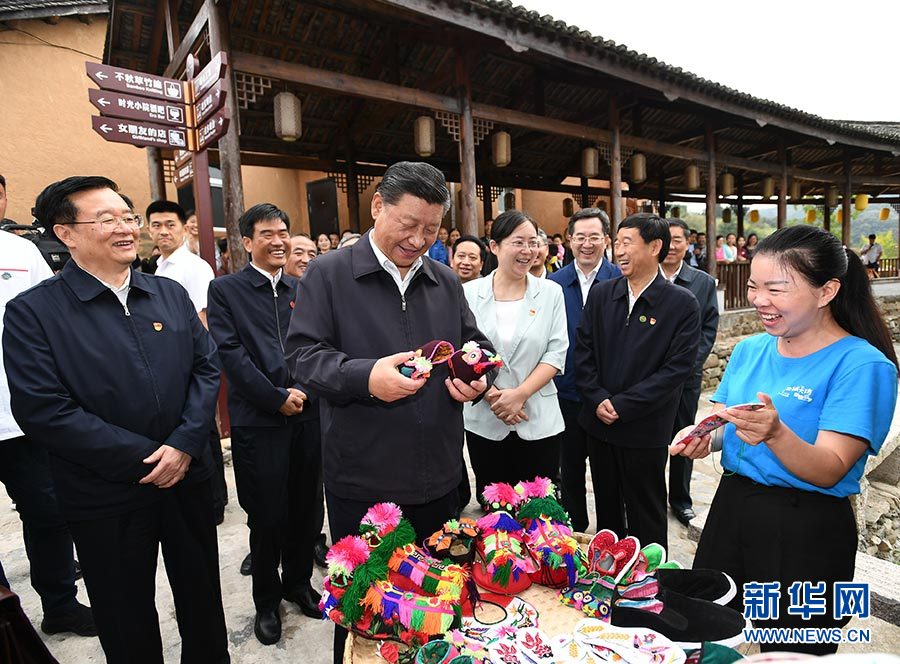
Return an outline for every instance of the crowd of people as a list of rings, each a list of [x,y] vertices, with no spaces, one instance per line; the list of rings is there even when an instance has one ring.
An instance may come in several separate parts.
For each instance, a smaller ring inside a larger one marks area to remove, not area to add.
[[[714,279],[704,273],[706,238],[679,220],[642,212],[624,218],[611,238],[609,215],[597,207],[576,211],[562,235],[549,237],[525,211],[509,210],[486,222],[483,238],[441,226],[451,202],[443,174],[424,162],[400,162],[387,169],[370,203],[374,227],[364,234],[292,235],[289,215],[269,202],[253,205],[238,220],[247,267],[227,275],[227,245],[219,251],[222,275],[197,256],[188,213],[174,202],[154,201],[141,216],[108,178],[74,176],[47,186],[34,205],[36,222],[70,251],[72,260],[54,277],[30,241],[1,232],[4,378],[0,383],[0,475],[22,518],[33,583],[44,605],[43,631],[98,635],[108,663],[161,663],[162,647],[155,601],[157,552],[161,548],[175,602],[184,663],[229,662],[216,534],[228,497],[216,420],[220,373],[226,378],[237,498],[247,517],[255,635],[262,644],[277,644],[282,635],[281,601],[294,602],[305,616],[319,617],[319,594],[310,581],[327,509],[331,542],[353,533],[374,502],[394,501],[423,541],[472,501],[462,446],[467,445],[478,498],[487,484],[540,476],[556,478],[576,530],[605,529],[667,547],[667,504],[683,524],[694,518],[690,494],[691,462],[721,445],[724,471],[697,554],[697,566],[726,571],[738,582],[811,580],[832,582],[852,579],[856,532],[848,497],[857,492],[867,456],[877,453],[887,434],[897,396],[897,357],[859,259],[825,231],[805,226],[780,229],[764,240],[716,238],[724,260],[753,259],[748,292],[765,332],[737,344],[714,400],[728,427],[692,437],[704,364],[716,339],[718,316]],[[502,365],[469,382],[444,374],[415,379],[398,370],[432,339],[501,357]],[[142,271],[136,248],[145,227],[159,253]],[[91,603],[90,609],[76,601],[74,543]],[[597,523],[589,524],[585,464],[590,464]],[[346,631],[335,629],[334,659],[341,662]],[[783,610],[770,626],[793,625],[796,617]],[[829,609],[820,626],[839,624]],[[758,401],[758,411],[728,408]]]

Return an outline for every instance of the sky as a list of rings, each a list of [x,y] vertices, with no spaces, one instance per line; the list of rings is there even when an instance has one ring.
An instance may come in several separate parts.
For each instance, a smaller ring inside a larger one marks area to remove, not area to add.
[[[831,119],[900,122],[900,31],[900,2],[896,0],[756,0],[749,2],[642,0],[607,2],[603,0],[512,0],[521,5],[663,61],[703,77],[753,95]]]

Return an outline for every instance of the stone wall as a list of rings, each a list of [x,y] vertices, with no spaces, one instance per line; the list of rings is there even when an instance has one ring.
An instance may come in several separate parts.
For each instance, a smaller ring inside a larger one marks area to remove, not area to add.
[[[755,310],[745,309],[736,311],[724,312],[720,315],[719,329],[716,342],[709,357],[704,365],[704,372],[702,386],[702,391],[715,390],[719,384],[735,345],[748,336],[764,332]],[[893,339],[896,343],[900,343],[900,295],[876,297],[885,317]]]

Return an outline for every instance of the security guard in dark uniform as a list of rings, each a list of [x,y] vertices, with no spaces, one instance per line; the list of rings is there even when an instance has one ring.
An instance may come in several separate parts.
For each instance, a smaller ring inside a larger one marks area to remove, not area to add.
[[[284,351],[284,344],[295,303],[297,280],[283,271],[290,251],[289,219],[285,213],[273,205],[262,203],[247,210],[238,221],[244,247],[252,261],[240,272],[218,278],[210,284],[207,309],[210,332],[217,343],[228,386],[229,411],[232,425],[232,452],[239,502],[248,515],[252,564],[253,597],[256,610],[254,632],[261,644],[274,645],[281,638],[280,600],[294,601],[308,617],[321,618],[318,593],[310,586],[315,538],[321,528],[316,516],[321,460],[321,439],[316,409],[309,407],[306,391],[292,379]]]
[[[77,547],[102,647],[109,664],[163,664],[162,647],[155,602],[157,557],[160,545],[175,603],[184,664],[219,664],[229,662],[220,584],[207,433],[220,382],[214,344],[203,327],[185,290],[177,282],[132,271],[142,218],[133,214],[112,181],[102,177],[71,177],[48,186],[36,200],[35,215],[41,225],[67,245],[73,258],[60,273],[15,298],[7,305],[3,338],[13,414],[28,438],[48,449],[59,504]]]

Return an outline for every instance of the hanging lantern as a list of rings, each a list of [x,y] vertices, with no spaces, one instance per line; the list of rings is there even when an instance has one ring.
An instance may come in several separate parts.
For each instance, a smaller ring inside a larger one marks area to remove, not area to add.
[[[275,135],[285,141],[292,142],[298,140],[301,136],[302,131],[301,112],[301,102],[294,94],[285,91],[277,94],[274,99],[274,113]]]
[[[574,200],[571,198],[564,198],[563,201],[563,216],[567,218],[571,217],[574,213]]]
[[[888,221],[890,214],[890,208],[884,206],[880,211],[879,216],[879,220],[883,222]]]
[[[866,194],[856,194],[854,204],[856,210],[861,212],[865,210],[868,206],[869,200],[869,196]]]
[[[791,182],[790,189],[790,198],[794,201],[799,201],[801,198],[801,189],[800,182],[796,180]]]
[[[762,197],[766,199],[771,198],[774,194],[774,179],[771,177],[765,177],[762,182]]]
[[[699,167],[695,164],[691,164],[686,167],[685,174],[686,188],[691,191],[699,189],[700,185],[700,176]]]
[[[826,190],[825,197],[826,203],[829,208],[834,208],[837,204],[837,188],[833,186],[829,186]]]
[[[582,176],[586,178],[595,178],[599,172],[599,152],[597,148],[593,147],[587,147],[582,150],[581,168]]]
[[[504,210],[510,210],[515,209],[516,205],[516,200],[514,192],[507,192],[504,196]]]
[[[733,195],[734,189],[734,175],[727,171],[721,177],[720,192],[723,197],[729,197]]]
[[[815,224],[817,214],[815,208],[811,208],[807,210],[806,217],[806,224]]]
[[[681,217],[681,211],[680,213],[681,208],[679,206],[675,206],[671,208],[672,217],[677,219]]]
[[[494,165],[498,167],[506,167],[511,161],[511,138],[509,133],[505,131],[497,131],[492,138],[492,153]]]
[[[641,183],[646,181],[646,157],[641,153],[634,153],[631,157],[631,181],[634,183]]]
[[[755,223],[759,222],[759,211],[755,209],[754,209],[749,212],[749,219],[751,223]]]
[[[414,126],[414,145],[416,154],[421,157],[428,157],[434,155],[436,143],[435,132],[435,121],[433,117],[424,115],[416,118]]]
[[[843,208],[838,208],[836,217],[837,223],[843,223]]]
[[[725,207],[722,212],[722,224],[730,224],[732,219],[732,209],[729,207]]]

